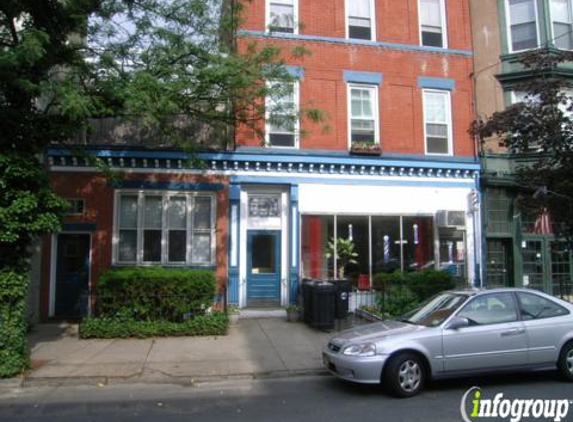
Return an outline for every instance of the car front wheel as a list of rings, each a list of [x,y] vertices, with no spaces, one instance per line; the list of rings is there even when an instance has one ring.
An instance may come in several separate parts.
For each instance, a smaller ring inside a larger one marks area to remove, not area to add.
[[[416,355],[412,353],[401,353],[392,357],[387,364],[382,380],[384,385],[394,394],[399,397],[411,397],[417,394],[422,390],[425,380],[425,372],[422,360]]]
[[[563,348],[560,354],[558,365],[560,371],[564,378],[569,381],[573,381],[573,342],[568,342]]]

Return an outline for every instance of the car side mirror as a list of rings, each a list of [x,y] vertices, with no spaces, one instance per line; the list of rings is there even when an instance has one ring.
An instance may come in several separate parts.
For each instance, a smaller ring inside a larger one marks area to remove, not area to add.
[[[446,326],[445,329],[456,330],[461,328],[468,327],[470,324],[468,318],[456,316],[454,316],[449,322]]]

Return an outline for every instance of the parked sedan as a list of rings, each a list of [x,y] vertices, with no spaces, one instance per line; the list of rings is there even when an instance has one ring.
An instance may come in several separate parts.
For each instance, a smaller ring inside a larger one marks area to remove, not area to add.
[[[387,321],[366,325],[341,332],[331,339],[323,351],[323,362],[331,373],[346,380],[361,383],[382,383],[398,396],[407,397],[416,395],[430,379],[456,377],[488,373],[557,368],[567,381],[573,381],[573,304],[537,291],[525,289],[497,289],[493,290],[444,292],[430,299],[398,321]]]

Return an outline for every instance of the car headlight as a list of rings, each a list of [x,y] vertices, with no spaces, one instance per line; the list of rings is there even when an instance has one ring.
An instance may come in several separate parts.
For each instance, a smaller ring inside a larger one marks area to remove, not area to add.
[[[361,344],[352,344],[345,347],[342,351],[343,355],[349,356],[368,357],[376,355],[376,348],[375,344],[371,343],[365,343]]]

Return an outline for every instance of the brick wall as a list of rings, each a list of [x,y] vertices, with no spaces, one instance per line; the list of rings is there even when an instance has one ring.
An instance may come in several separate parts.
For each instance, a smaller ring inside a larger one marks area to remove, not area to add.
[[[91,279],[94,286],[103,270],[109,269],[112,263],[112,249],[114,190],[103,175],[96,173],[51,173],[51,182],[56,193],[64,198],[85,198],[85,214],[80,216],[66,216],[63,223],[96,223],[96,229],[92,234],[91,257]],[[225,285],[227,281],[227,247],[228,229],[228,180],[223,177],[213,177],[177,174],[126,174],[123,180],[142,180],[160,182],[197,183],[219,183],[224,184],[225,188],[217,192],[216,241],[216,275],[219,287]],[[41,318],[46,321],[49,311],[49,300],[51,253],[51,236],[44,236],[42,252],[42,291]]]
[[[284,60],[289,64],[303,67],[306,75],[300,84],[300,103],[302,107],[315,107],[325,111],[329,117],[325,124],[314,124],[304,120],[301,124],[301,130],[306,133],[301,140],[300,147],[306,149],[348,150],[347,87],[343,79],[344,70],[374,72],[383,74],[383,81],[379,89],[379,108],[380,138],[383,151],[387,152],[409,154],[424,154],[422,93],[418,85],[418,77],[423,76],[455,79],[456,88],[452,92],[454,155],[475,156],[474,140],[467,132],[474,118],[473,99],[473,85],[470,75],[473,70],[473,58],[463,55],[390,48],[318,41],[287,40],[249,36],[239,39],[239,49],[244,52],[247,44],[254,41],[260,44],[271,43],[281,47]],[[406,46],[419,46],[417,0],[377,0],[376,4],[377,26],[377,41],[402,44]],[[299,34],[345,39],[344,0],[324,0],[299,3],[299,16],[304,25],[300,30]],[[466,0],[449,0],[447,6],[449,48],[471,51],[471,41],[468,4]],[[265,0],[255,0],[245,5],[243,29],[263,31],[265,26]],[[237,145],[260,146],[262,142],[246,130],[237,130]],[[302,43],[313,53],[309,56],[294,58],[290,51]]]

